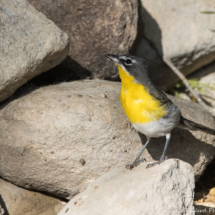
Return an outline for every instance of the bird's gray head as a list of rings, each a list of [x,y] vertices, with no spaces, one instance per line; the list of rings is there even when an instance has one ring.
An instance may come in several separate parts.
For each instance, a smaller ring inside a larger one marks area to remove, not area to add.
[[[118,55],[107,54],[106,57],[112,60],[118,64],[122,69],[130,75],[134,77],[134,79],[138,82],[142,82],[147,76],[148,78],[147,71],[147,65],[145,60],[141,58],[140,58],[127,54],[116,56]]]

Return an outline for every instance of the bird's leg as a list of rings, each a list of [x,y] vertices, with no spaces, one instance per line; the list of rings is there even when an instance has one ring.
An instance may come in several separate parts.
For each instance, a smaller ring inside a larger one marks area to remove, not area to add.
[[[145,144],[142,148],[140,152],[133,163],[131,164],[126,165],[126,168],[131,170],[133,167],[137,166],[142,162],[147,161],[145,159],[141,159],[140,161],[140,158],[144,150],[147,146],[150,140],[150,138],[147,138],[147,142]]]
[[[165,156],[166,151],[170,140],[171,134],[172,133],[168,133],[166,136],[166,141],[163,153],[161,157],[160,156],[160,160],[153,163],[147,165],[146,168],[149,168],[155,166],[156,164],[160,164],[161,163],[167,159],[167,156]]]

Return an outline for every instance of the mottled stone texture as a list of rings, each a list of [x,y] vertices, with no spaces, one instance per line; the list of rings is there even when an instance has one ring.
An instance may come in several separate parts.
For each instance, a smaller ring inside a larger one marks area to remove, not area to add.
[[[194,214],[193,200],[195,183],[194,185],[194,176],[192,168],[190,165],[182,161],[171,159],[150,169],[146,169],[146,164],[142,164],[131,171],[126,169],[123,167],[117,168],[105,174],[94,182],[89,185],[86,190],[73,198],[61,211],[58,215],[87,215],[91,214],[96,215],[114,215],[118,214],[123,215],[158,215]]]
[[[67,56],[69,44],[68,36],[56,26],[53,22],[49,20],[41,13],[37,12],[26,0],[1,0],[0,3],[0,73],[0,102],[13,94],[16,89],[34,77],[52,68],[60,63]]]
[[[87,184],[107,172],[113,168],[131,163],[136,157],[146,140],[144,136],[137,133],[129,122],[122,109],[119,98],[120,88],[121,83],[97,80],[92,81],[78,81],[43,87],[35,90],[1,106],[0,115],[0,176],[5,179],[22,187],[44,191],[58,196],[67,197],[73,196],[85,189]],[[180,129],[174,129],[166,155],[170,158],[177,158],[190,163],[193,167],[195,176],[197,177],[202,174],[207,164],[212,160],[215,153],[214,144],[214,136],[209,134],[198,131],[191,132]],[[192,102],[170,97],[181,109],[183,116],[209,127],[215,128],[214,120],[212,116],[198,105]],[[148,162],[158,160],[162,153],[165,142],[165,137],[153,139],[144,151],[143,156]]]
[[[70,47],[69,56],[57,70],[61,71],[63,67],[68,73],[74,73],[74,78],[84,78],[91,73],[93,78],[110,79],[116,79],[118,71],[103,55],[108,53],[117,54],[121,54],[128,53],[135,40],[137,32],[137,24],[138,14],[137,10],[138,6],[137,0],[132,0],[128,1],[122,0],[110,0],[106,1],[100,0],[75,0],[71,1],[65,0],[28,0],[35,8],[43,13],[70,36]]]

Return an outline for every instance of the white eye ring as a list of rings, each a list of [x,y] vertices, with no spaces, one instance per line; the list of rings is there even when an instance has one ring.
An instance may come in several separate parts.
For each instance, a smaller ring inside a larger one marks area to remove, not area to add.
[[[129,65],[133,63],[132,62],[130,59],[127,59],[125,62],[125,64]]]

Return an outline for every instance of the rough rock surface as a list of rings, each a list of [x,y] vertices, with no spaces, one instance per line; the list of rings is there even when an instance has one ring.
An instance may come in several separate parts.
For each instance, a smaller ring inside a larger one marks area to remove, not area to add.
[[[62,202],[52,197],[47,196],[40,193],[35,192],[23,189],[1,179],[0,180],[0,215],[4,215],[8,214],[6,213],[7,211],[9,215],[55,215],[61,210],[63,206]]]
[[[130,124],[122,109],[119,99],[120,87],[120,83],[106,81],[96,80],[94,81],[78,81],[43,87],[10,102],[2,104],[0,112],[0,176],[22,187],[44,191],[58,196],[67,197],[75,195],[84,189],[88,183],[94,180],[111,169],[120,166],[133,162],[146,140],[142,134],[140,137]],[[173,129],[172,136],[167,152],[168,158],[177,158],[185,161],[191,164],[194,168],[194,172],[196,177],[202,174],[205,167],[213,158],[215,153],[214,144],[214,136],[199,131],[191,132],[180,129]],[[197,122],[212,128],[215,128],[214,120],[212,116],[196,104],[191,102],[173,98],[176,103],[181,109],[184,116]],[[152,140],[143,155],[147,161],[159,160],[165,143],[165,138],[161,138]]]
[[[69,56],[58,68],[58,70],[66,70],[76,74],[73,76],[83,78],[87,74],[87,70],[91,72],[93,77],[104,79],[113,79],[117,77],[118,72],[115,66],[106,59],[103,55],[108,53],[113,54],[128,53],[135,40],[137,32],[138,6],[137,0],[123,1],[125,0],[111,0],[107,1],[99,0],[81,0],[77,1],[53,0],[28,0],[35,8],[44,14],[69,35],[70,39],[70,47]]]
[[[171,1],[165,0],[157,1],[145,0],[141,0],[142,13],[142,18],[144,26],[143,30],[144,38],[145,39],[150,42],[152,48],[158,51],[159,56],[164,56],[171,59],[176,66],[186,75],[211,62],[215,59],[215,39],[213,30],[214,28],[214,15],[202,14],[201,11],[205,11],[212,10],[214,6],[214,2],[210,0],[198,0],[200,1],[190,0],[185,1],[183,0]],[[167,72],[163,71],[163,79],[166,80],[168,85],[171,85],[173,82],[178,80],[177,76],[170,78]],[[141,55],[147,56],[147,53],[143,46],[141,46],[144,42],[140,42],[141,49],[143,53]],[[161,73],[159,65],[157,68],[157,73]]]
[[[171,159],[159,165],[155,166],[152,168],[146,169],[146,164],[142,164],[131,171],[121,167],[110,171],[92,183],[88,185],[87,189],[73,198],[61,211],[58,215],[87,215],[91,214],[96,215],[111,215],[115,214],[126,215],[135,215],[139,214],[143,215],[154,214],[164,215],[183,214],[194,214],[193,202],[194,188],[195,187],[194,180],[194,175],[191,166],[183,161]]]
[[[53,22],[49,20],[41,13],[37,12],[26,0],[2,0],[0,3],[0,29],[1,27],[0,36],[1,39],[0,44],[0,102],[13,94],[16,89],[37,75],[48,70],[57,65],[63,60],[64,60],[68,52],[68,45],[69,43],[68,36],[56,26]]]

